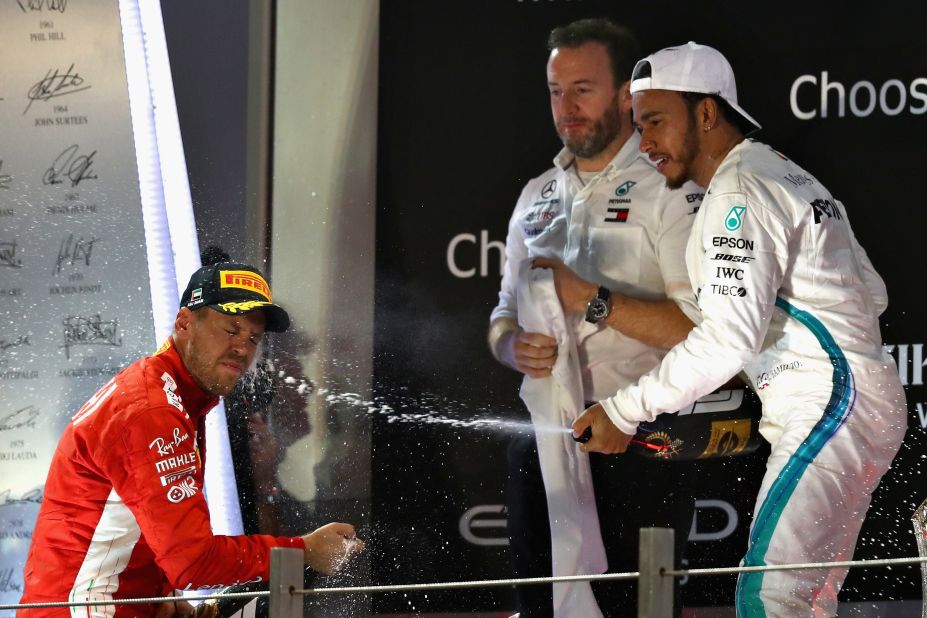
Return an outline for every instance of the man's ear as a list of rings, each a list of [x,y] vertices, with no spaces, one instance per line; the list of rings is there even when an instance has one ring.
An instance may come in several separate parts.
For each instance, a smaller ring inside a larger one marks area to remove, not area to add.
[[[712,129],[717,125],[721,117],[721,113],[717,101],[710,97],[705,96],[700,102],[697,117],[701,122],[701,124],[705,131]]]
[[[178,334],[183,333],[188,330],[193,319],[193,314],[191,310],[183,306],[178,312],[175,318],[174,329]]]
[[[624,82],[619,89],[618,95],[619,109],[621,113],[626,114],[631,112],[632,106],[632,97],[630,91],[630,79],[629,81]]]

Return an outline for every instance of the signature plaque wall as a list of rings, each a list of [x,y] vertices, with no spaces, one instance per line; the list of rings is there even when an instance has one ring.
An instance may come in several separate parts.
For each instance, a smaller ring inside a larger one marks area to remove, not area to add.
[[[0,311],[0,603],[15,603],[22,592],[22,570],[42,495],[46,472],[61,432],[76,410],[108,379],[137,358],[151,353],[164,333],[159,302],[176,308],[175,258],[164,210],[165,175],[157,158],[151,109],[145,51],[141,51],[141,18],[136,4],[111,0],[4,0],[0,5]],[[138,44],[132,57],[122,29],[132,27]],[[152,216],[151,204],[160,208],[160,216]],[[138,97],[140,79],[146,83]]]

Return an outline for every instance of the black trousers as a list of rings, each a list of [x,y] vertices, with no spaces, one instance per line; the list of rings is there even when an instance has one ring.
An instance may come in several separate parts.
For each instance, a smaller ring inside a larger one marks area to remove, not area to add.
[[[610,572],[629,572],[638,570],[639,531],[640,527],[669,527],[675,530],[675,552],[677,567],[680,567],[693,518],[696,471],[691,463],[658,461],[630,454],[604,455],[592,453],[590,459],[598,513]],[[509,469],[506,492],[510,549],[515,577],[548,577],[552,574],[549,520],[545,493],[534,434],[518,436],[510,444],[508,450]],[[597,602],[605,617],[637,617],[637,580],[592,583]],[[548,585],[516,586],[516,591],[521,618],[547,618],[553,616],[552,587]],[[675,581],[675,615],[680,616],[682,607],[678,577]]]

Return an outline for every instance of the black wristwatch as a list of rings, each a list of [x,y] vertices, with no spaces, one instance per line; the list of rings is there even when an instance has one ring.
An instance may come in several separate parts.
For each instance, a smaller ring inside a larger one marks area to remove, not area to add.
[[[588,301],[585,316],[585,320],[590,323],[595,324],[607,318],[611,311],[611,293],[609,289],[603,286],[600,286],[595,297]]]

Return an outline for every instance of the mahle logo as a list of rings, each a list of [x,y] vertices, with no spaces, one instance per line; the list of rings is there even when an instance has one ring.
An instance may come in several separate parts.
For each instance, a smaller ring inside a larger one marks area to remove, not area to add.
[[[734,205],[725,218],[725,228],[729,231],[734,232],[742,227],[743,220],[743,216],[746,210],[745,206]]]
[[[615,191],[615,196],[622,197],[628,194],[631,188],[637,184],[635,181],[631,181],[629,180],[618,186]]]

